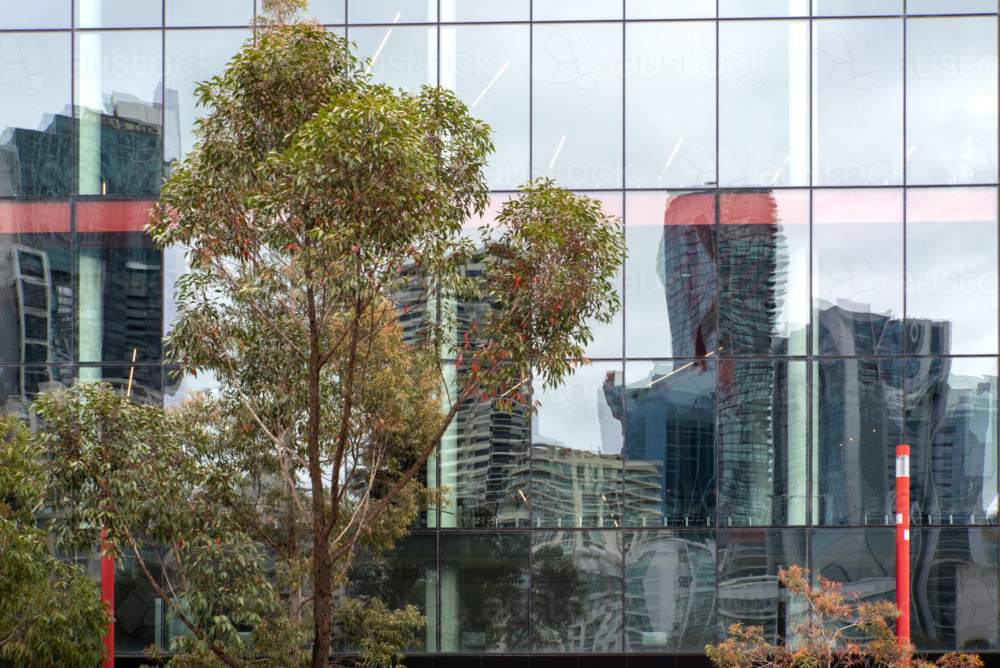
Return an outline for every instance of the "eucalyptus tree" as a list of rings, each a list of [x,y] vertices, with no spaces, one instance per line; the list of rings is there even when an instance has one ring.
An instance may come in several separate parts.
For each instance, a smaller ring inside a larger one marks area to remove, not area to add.
[[[490,198],[483,170],[493,148],[489,131],[452,92],[431,86],[408,94],[372,82],[348,43],[316,25],[275,23],[257,33],[221,74],[196,91],[208,114],[198,122],[196,148],[166,183],[148,229],[159,246],[186,246],[190,270],[177,284],[178,315],[167,341],[171,360],[183,373],[214,372],[220,383],[214,459],[240,471],[254,491],[231,503],[230,513],[267,543],[283,563],[284,593],[292,620],[311,612],[314,668],[329,664],[333,629],[357,621],[357,605],[335,605],[334,592],[344,584],[356,548],[384,549],[405,532],[422,506],[440,502],[445,490],[426,490],[418,475],[463,403],[476,397],[506,409],[526,399],[528,384],[555,385],[586,359],[583,348],[591,339],[589,322],[609,322],[620,305],[611,281],[625,252],[618,222],[604,215],[599,202],[564,191],[548,181],[532,182],[503,206],[494,226],[475,243],[462,230],[471,217],[484,214]],[[454,299],[480,300],[494,307],[459,332],[458,315],[445,304]],[[459,383],[445,392],[442,370],[444,364],[462,365]],[[411,317],[421,321],[412,346],[403,337]],[[474,261],[483,264],[482,272],[462,271]]]

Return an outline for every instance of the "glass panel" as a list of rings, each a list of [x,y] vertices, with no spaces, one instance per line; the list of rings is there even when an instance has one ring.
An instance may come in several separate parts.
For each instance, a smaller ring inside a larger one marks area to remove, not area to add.
[[[528,651],[528,610],[529,534],[524,532],[441,533],[440,537],[441,652],[471,652],[469,653]]]
[[[437,0],[368,0],[358,1],[348,2],[348,23],[410,23],[433,22],[437,21]],[[354,39],[352,30],[351,40]]]
[[[320,23],[327,24],[341,24],[345,23],[345,0],[309,0],[306,9],[300,12],[299,16],[307,20],[318,19]]]
[[[164,376],[162,365],[145,363],[132,365],[82,365],[73,367],[75,382],[96,383],[108,383],[119,396],[128,397],[134,402],[163,407],[165,395],[175,395],[177,388],[177,383],[174,379]]]
[[[530,436],[530,419],[525,404],[518,403],[509,414],[498,409],[492,401],[482,401],[474,397],[466,400],[441,439],[440,450],[440,484],[450,486],[452,503],[441,507],[441,526],[466,528],[527,527],[529,522],[528,500],[530,496],[528,452]],[[455,374],[454,365],[448,363],[444,370],[444,376],[449,385],[449,396],[455,396],[461,377]],[[530,400],[528,388],[524,388],[525,400]],[[443,409],[450,410],[450,404],[446,399]],[[460,373],[465,371],[467,363],[463,363]]]
[[[631,358],[652,357],[704,357],[716,352],[716,252],[715,227],[716,197],[714,193],[687,193],[645,192],[629,194],[626,213],[627,258],[625,263],[626,339],[626,355]]]
[[[349,39],[357,44],[356,54],[359,58],[372,60],[367,70],[377,83],[383,83],[408,91],[418,91],[422,85],[436,85],[438,80],[437,65],[437,29],[417,26],[398,26],[394,27],[374,27],[350,28]],[[351,8],[355,7],[358,3],[352,3]]]
[[[906,262],[907,354],[996,354],[998,350],[998,265],[997,194],[994,188],[984,189],[932,189],[907,191]]]
[[[166,23],[167,27],[174,26],[244,27],[250,24],[254,16],[254,0],[214,0],[209,3],[198,0],[164,0],[166,4]]]
[[[141,230],[147,223],[151,202],[88,202],[76,204],[76,229],[75,266],[77,274],[77,360],[81,362],[155,362],[161,359],[162,309],[162,253],[154,248],[150,236]],[[81,378],[89,380],[85,373]]]
[[[163,0],[145,0],[141,3],[130,0],[78,0],[74,3],[75,19],[75,28],[110,28],[161,27],[163,19]]]
[[[812,586],[817,586],[819,575],[843,584],[843,593],[859,592],[861,601],[895,601],[895,546],[894,529],[884,528],[869,528],[865,529],[814,530],[812,534],[813,565]]]
[[[807,22],[794,21],[723,22],[719,26],[720,88],[719,95],[719,177],[721,185],[736,186],[745,185],[778,186],[807,184],[809,168],[809,27]],[[764,4],[754,0],[753,6]]]
[[[671,22],[667,23],[630,23],[626,25],[625,81],[626,89],[626,187],[698,187],[716,182],[716,128],[715,123],[716,87],[715,22]]]
[[[787,638],[795,621],[796,614],[802,611],[803,605],[787,598],[786,589],[778,586],[778,572],[793,565],[807,566],[809,562],[808,546],[809,530],[782,530],[750,531],[728,530],[719,532],[718,578],[718,633],[720,639],[726,638],[729,627],[735,623],[762,627],[766,638],[773,643],[779,638]]]
[[[21,420],[30,425],[33,430],[37,430],[39,422],[30,407],[37,396],[42,393],[67,388],[72,384],[72,371],[70,367],[50,366],[0,366],[0,414]]]
[[[436,651],[437,607],[436,577],[437,571],[437,547],[435,534],[411,534],[403,539],[397,540],[393,548],[381,556],[369,554],[357,554],[355,564],[348,575],[350,596],[367,600],[378,597],[390,610],[400,610],[409,605],[415,606],[427,619],[427,626],[416,634],[421,641],[418,646],[403,648],[408,654],[415,651]]]
[[[903,202],[900,190],[838,190],[834,191],[814,191],[813,196],[813,307],[814,354],[842,356],[865,355],[902,355],[903,269]]]
[[[4,70],[0,82],[0,197],[18,196],[41,197],[71,195],[73,170],[72,159],[71,74],[67,67],[71,53],[71,39],[69,33],[13,33],[0,35],[0,66]]]
[[[599,653],[622,652],[622,555],[618,533],[609,531],[554,531],[532,533],[532,652]]]
[[[576,0],[570,4],[562,0],[533,0],[532,4],[533,20],[537,21],[584,20],[591,20],[622,19],[622,2],[607,2],[607,0]]]
[[[808,468],[807,432],[807,363],[803,361],[721,361],[719,365],[719,526],[771,526],[807,524],[806,496]]]
[[[929,14],[954,14],[977,13],[997,13],[997,0],[949,0],[945,2],[938,0],[907,0],[907,13],[912,15]]]
[[[813,16],[868,16],[901,14],[903,10],[903,0],[813,0]]]
[[[618,188],[622,183],[622,82],[620,65],[622,54],[622,29],[620,24],[546,24],[535,26],[533,36],[533,83],[535,87],[533,102],[533,178],[550,177],[563,186],[573,188]]]
[[[716,0],[626,0],[625,5],[626,19],[671,19],[694,18],[716,18]]]
[[[4,30],[27,29],[50,29],[71,28],[72,19],[71,0],[35,0],[27,2],[9,4],[4,8],[3,21]]]
[[[997,520],[997,358],[906,359],[907,437],[903,442],[911,444],[911,523],[916,524],[995,524]]]
[[[706,644],[715,643],[715,568],[716,544],[714,532],[700,531],[625,531],[626,642],[628,652],[703,652]]]
[[[166,84],[167,92],[164,160],[170,167],[187,157],[194,144],[193,128],[195,120],[207,114],[208,110],[198,107],[194,92],[198,84],[222,73],[230,60],[245,42],[253,36],[250,30],[166,30]]]
[[[597,323],[592,319],[587,321],[594,339],[591,343],[584,347],[586,355],[591,358],[620,358],[623,353],[623,330],[624,308],[616,314],[610,323],[606,324]],[[608,215],[616,217],[620,220],[624,219],[623,198],[621,192],[589,192],[584,194],[601,202],[603,211]],[[620,272],[612,281],[616,286],[619,299],[624,306],[623,289],[623,276]]]
[[[40,364],[70,361],[72,356],[73,324],[73,282],[70,243],[70,205],[66,203],[24,203],[2,202],[0,206],[0,364]]]
[[[169,645],[163,641],[163,631],[170,624],[165,617],[172,617],[141,568],[135,556],[126,556],[124,563],[116,563],[114,580],[115,618],[114,641],[116,654],[127,654],[138,655],[151,646],[167,652]],[[163,563],[168,560],[167,550],[157,550],[149,545],[140,549],[145,567],[155,576],[163,574]],[[89,558],[99,569],[100,561],[99,554],[95,553]],[[174,628],[181,623],[174,621]]]
[[[970,651],[997,650],[998,614],[998,563],[997,550],[998,530],[993,527],[969,529],[911,529],[911,570],[912,574],[911,611],[911,637],[918,650],[931,651],[956,649]]]
[[[813,137],[814,185],[898,185],[902,184],[903,140],[903,80],[898,65],[903,49],[903,22],[897,19],[877,20],[835,20],[814,22],[814,52],[816,77],[813,83],[815,129]]]
[[[719,0],[719,14],[720,18],[737,17],[792,17],[809,15],[809,0]]]
[[[77,32],[75,59],[78,175],[77,192],[83,195],[157,195],[164,174],[163,147],[162,33],[158,31],[123,31],[119,32]]]
[[[533,389],[539,406],[532,419],[532,443],[533,523],[540,527],[621,527],[622,473],[623,466],[621,413],[615,403],[622,381],[621,363],[598,363],[578,368],[559,388],[541,389],[537,383]]]
[[[488,124],[492,130],[495,152],[490,156],[486,173],[492,189],[513,189],[529,180],[530,125],[530,28],[526,25],[445,27],[441,28],[441,86],[454,90],[469,107],[470,114]]]
[[[715,362],[627,362],[625,395],[626,521],[629,526],[714,526],[716,476],[715,456],[716,402]],[[621,415],[621,398],[616,400],[611,409]]]
[[[813,523],[827,526],[850,525],[894,525],[895,501],[894,447],[904,442],[901,394],[903,390],[903,360],[850,359],[815,362],[813,368],[813,471]],[[920,495],[914,495],[913,503],[921,503]]]
[[[497,2],[493,0],[440,0],[441,22],[465,21],[474,22],[501,21],[530,21],[530,0],[509,0],[505,2]]]
[[[959,18],[912,19],[907,21],[906,72],[907,184],[996,183],[998,154],[997,49],[997,17]]]
[[[809,193],[805,191],[780,191],[722,193],[719,234],[719,353],[726,357],[805,355],[809,314]]]

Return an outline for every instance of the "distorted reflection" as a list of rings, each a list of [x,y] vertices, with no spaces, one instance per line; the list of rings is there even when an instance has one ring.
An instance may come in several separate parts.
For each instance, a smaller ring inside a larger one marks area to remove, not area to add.
[[[862,601],[895,600],[895,564],[894,529],[870,529],[859,528],[839,530],[813,530],[812,535],[812,585],[817,585],[819,576],[843,584],[843,592],[858,592]]]
[[[715,602],[716,541],[714,532],[658,531],[625,531],[626,643],[629,652],[702,652],[706,644],[715,642],[716,611]]]
[[[958,650],[976,651],[997,649],[998,615],[998,577],[997,528],[940,529],[911,529],[911,563],[912,583],[911,629],[912,639],[918,650]]]
[[[778,584],[778,572],[793,565],[803,565],[809,563],[808,541],[809,533],[807,529],[797,530],[732,530],[720,531],[718,561],[719,584],[718,589],[718,631],[720,639],[725,638],[729,627],[735,623],[763,627],[764,635],[772,643],[789,637],[794,631],[794,625],[805,604],[787,596],[785,589]]]
[[[621,389],[622,373],[620,364],[596,363],[579,369],[560,387],[534,391],[540,406],[532,422],[532,504],[535,527],[621,527],[623,469],[629,465],[622,458],[622,427],[620,410],[616,411],[611,398]]]
[[[551,531],[534,533],[532,539],[532,651],[580,653],[621,652],[622,623],[622,562],[618,533],[609,531]]]
[[[627,362],[625,388],[610,388],[606,393],[617,415],[624,411],[626,468],[625,494],[628,526],[713,526],[715,507],[715,407],[716,383],[715,362]]]
[[[768,361],[725,361],[719,363],[719,441],[718,466],[719,526],[749,526],[802,525],[807,523],[806,494],[808,470],[807,423],[807,363],[803,361],[776,362]]]

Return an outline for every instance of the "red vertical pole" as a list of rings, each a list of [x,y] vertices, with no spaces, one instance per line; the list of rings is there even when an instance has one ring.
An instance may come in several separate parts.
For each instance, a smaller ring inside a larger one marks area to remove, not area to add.
[[[896,450],[896,504],[895,527],[896,549],[896,604],[901,614],[896,623],[896,637],[902,641],[910,642],[910,555],[909,534],[910,518],[909,514],[910,498],[910,449],[908,445],[897,445]]]
[[[101,592],[102,600],[111,612],[111,617],[104,638],[104,643],[107,650],[107,655],[101,668],[114,668],[114,556],[101,557]],[[106,551],[106,532],[102,527],[102,552]]]

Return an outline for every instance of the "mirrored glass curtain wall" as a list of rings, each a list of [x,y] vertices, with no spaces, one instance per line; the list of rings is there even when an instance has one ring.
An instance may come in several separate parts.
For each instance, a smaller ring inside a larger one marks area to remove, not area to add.
[[[357,568],[354,593],[379,592],[393,605],[417,604],[429,617],[420,653],[699,653],[737,620],[782,635],[802,611],[777,588],[777,570],[798,563],[875,599],[894,598],[894,446],[911,445],[913,636],[919,648],[998,650],[998,0],[322,0],[312,0],[307,14],[355,43],[375,79],[408,90],[430,83],[452,88],[493,130],[497,149],[487,173],[495,195],[485,223],[518,184],[540,176],[593,195],[623,221],[629,251],[617,283],[625,309],[611,325],[594,327],[593,361],[557,390],[532,390],[542,407],[531,417],[522,405],[508,415],[474,399],[465,403],[427,470],[427,482],[451,487],[452,504],[428,511],[382,564]],[[0,407],[27,420],[36,394],[82,380],[130,386],[133,399],[169,406],[197,385],[172,378],[162,363],[162,337],[174,316],[173,283],[184,270],[183,253],[157,251],[142,228],[164,177],[193,148],[194,84],[218,73],[253,31],[254,0],[34,0],[5,7],[0,17]],[[116,640],[120,654],[135,653],[180,631],[128,563],[116,590]],[[447,378],[457,383],[465,368],[449,362]],[[457,304],[471,321],[483,304]],[[418,335],[421,313],[408,320],[407,336]]]

